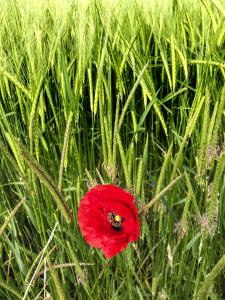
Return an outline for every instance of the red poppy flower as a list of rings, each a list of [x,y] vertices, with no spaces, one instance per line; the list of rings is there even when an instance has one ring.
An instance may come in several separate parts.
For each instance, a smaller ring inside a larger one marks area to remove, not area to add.
[[[84,195],[80,203],[80,206],[78,210],[78,222],[82,233],[87,243],[93,247],[100,248],[104,254],[106,258],[110,258],[125,249],[129,242],[134,242],[138,239],[140,232],[140,224],[137,210],[134,204],[134,198],[131,194],[116,186],[112,185],[97,185]]]

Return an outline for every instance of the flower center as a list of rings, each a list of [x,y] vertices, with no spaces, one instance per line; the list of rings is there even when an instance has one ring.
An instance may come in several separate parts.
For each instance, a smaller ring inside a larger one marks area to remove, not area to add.
[[[114,230],[118,231],[122,230],[122,223],[125,219],[126,218],[122,217],[119,215],[113,212],[109,212],[108,216],[108,220]]]

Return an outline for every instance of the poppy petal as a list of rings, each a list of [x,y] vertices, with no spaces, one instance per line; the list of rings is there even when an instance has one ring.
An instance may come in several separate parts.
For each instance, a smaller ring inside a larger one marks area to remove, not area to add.
[[[98,185],[85,194],[81,200],[78,212],[78,222],[82,233],[87,243],[94,247],[101,249],[106,258],[110,258],[125,249],[129,242],[133,242],[138,239],[140,232],[140,224],[137,209],[134,204],[134,199],[133,195],[114,185]],[[113,220],[114,216],[118,216],[116,220]]]

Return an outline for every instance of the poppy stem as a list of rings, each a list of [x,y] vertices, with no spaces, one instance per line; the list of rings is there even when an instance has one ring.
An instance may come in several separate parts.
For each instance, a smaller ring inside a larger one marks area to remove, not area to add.
[[[112,259],[107,259],[105,265],[103,267],[102,271],[100,273],[98,278],[100,279],[104,273],[106,269],[110,264],[112,261]]]

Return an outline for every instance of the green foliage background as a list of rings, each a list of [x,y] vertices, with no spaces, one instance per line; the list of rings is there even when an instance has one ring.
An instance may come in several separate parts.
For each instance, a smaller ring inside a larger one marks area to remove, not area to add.
[[[224,137],[225,67],[225,5],[223,0],[117,1],[31,0],[0,0],[0,170],[0,299],[203,299],[225,299],[224,276],[224,234],[225,220],[224,194],[225,183],[223,170],[225,161]],[[139,242],[107,262],[100,251],[90,248],[83,240],[77,222],[77,210],[80,200],[89,187],[97,183],[113,183],[132,192],[136,196],[137,206],[146,212],[141,217],[142,228]]]

